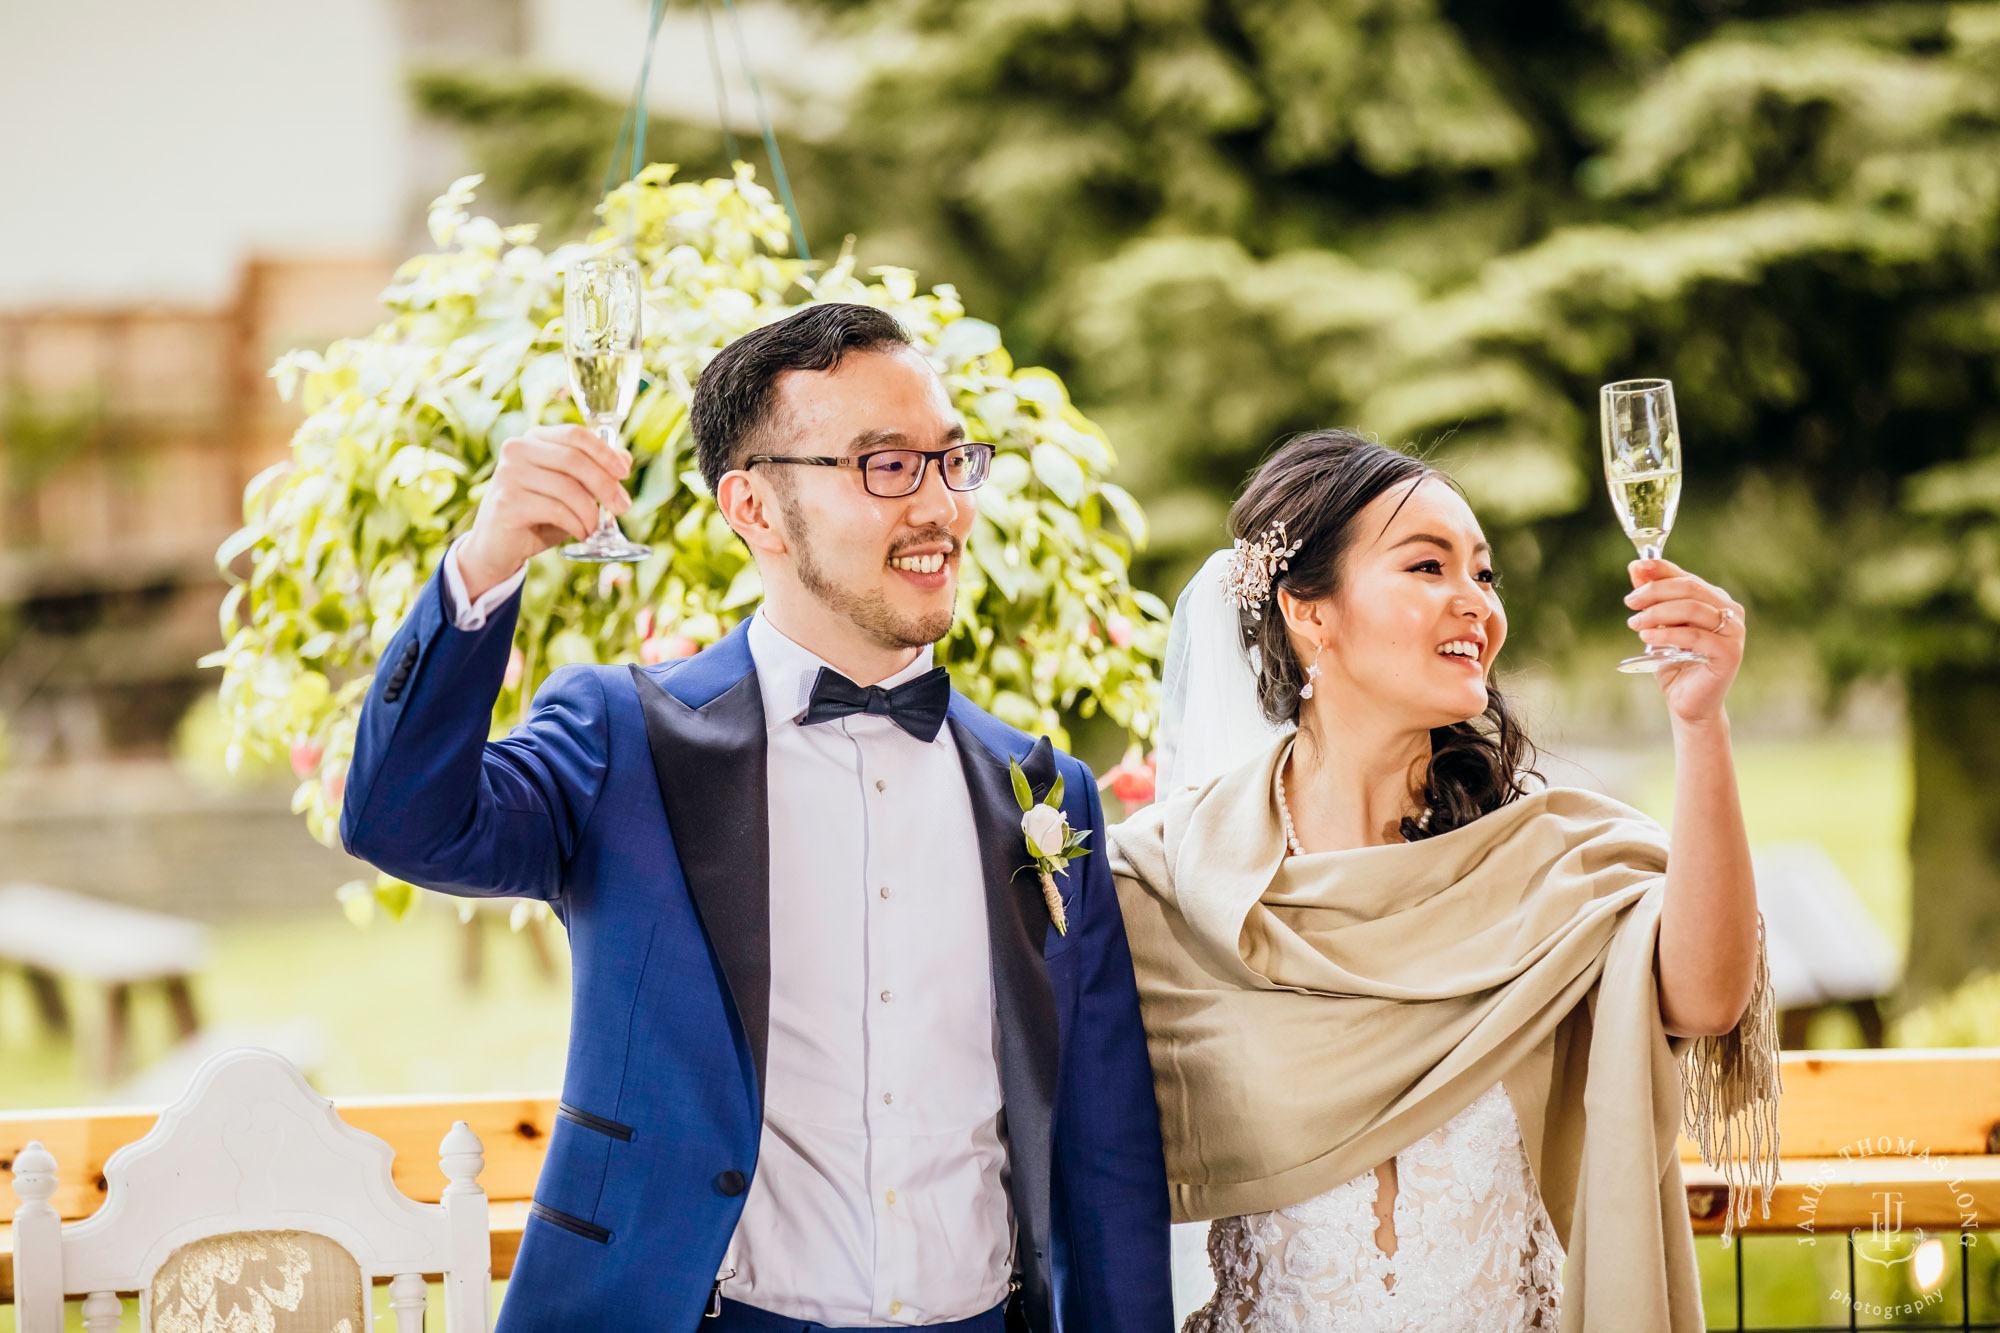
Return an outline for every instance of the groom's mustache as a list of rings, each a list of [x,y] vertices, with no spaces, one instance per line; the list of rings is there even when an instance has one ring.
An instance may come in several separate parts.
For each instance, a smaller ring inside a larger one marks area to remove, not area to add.
[[[960,538],[947,528],[937,527],[910,535],[894,543],[886,558],[893,559],[914,548],[942,545],[947,558],[960,554],[963,544]]]

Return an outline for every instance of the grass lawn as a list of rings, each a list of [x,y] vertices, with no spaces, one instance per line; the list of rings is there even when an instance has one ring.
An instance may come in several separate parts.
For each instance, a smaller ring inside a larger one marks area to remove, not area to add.
[[[429,896],[401,923],[380,918],[365,928],[351,924],[329,898],[323,910],[307,917],[219,926],[212,965],[197,983],[195,999],[205,1021],[253,1041],[314,1030],[324,1055],[307,1070],[315,1086],[328,1095],[554,1090],[560,1080],[568,1029],[569,1001],[566,940],[554,922],[544,931],[556,967],[553,978],[540,973],[524,938],[510,932],[504,913],[483,912],[484,982],[474,990],[459,980],[464,933],[453,904]],[[113,1093],[81,1069],[70,1045],[40,1032],[24,981],[11,972],[0,978],[0,1108],[64,1106],[106,1101]],[[145,990],[134,996],[135,1046],[140,1066],[164,1052],[171,1040],[164,1002]],[[85,1050],[95,1049],[103,997],[70,988]]]
[[[1735,1267],[1740,1249],[1743,1271],[1743,1327],[1846,1326],[1851,1312],[1843,1297],[1849,1281],[1845,1236],[1831,1234],[1824,1236],[1750,1236],[1725,1251],[1717,1238],[1697,1238],[1707,1327],[1718,1332],[1737,1328]],[[1858,1321],[1860,1328],[1906,1326],[1956,1328],[1967,1305],[1971,1322],[2000,1318],[2000,1234],[1975,1233],[1965,1255],[1962,1273],[1956,1232],[1941,1235],[1945,1268],[1930,1291],[1918,1291],[1910,1281],[1909,1237],[1885,1249],[1874,1245],[1863,1230],[1853,1279],[1861,1304]]]
[[[386,1333],[396,1327],[393,1313],[390,1308],[388,1286],[384,1284],[374,1288],[371,1313],[373,1320],[371,1327]],[[426,1330],[442,1330],[444,1326],[443,1310],[444,1292],[442,1285],[433,1283],[430,1287],[424,1322]],[[127,1297],[119,1333],[139,1333],[138,1301]],[[65,1333],[84,1333],[80,1301],[72,1301],[66,1305]],[[14,1306],[0,1304],[0,1333],[17,1333]],[[497,1314],[499,1299],[505,1288],[505,1282],[496,1282],[493,1309]]]
[[[1910,885],[1906,845],[1912,782],[1904,742],[1898,738],[1827,738],[1802,741],[1739,739],[1736,746],[1742,802],[1752,844],[1807,841],[1820,843],[1854,886],[1859,897],[1900,950],[1908,942]],[[1670,751],[1649,755],[1648,775],[1639,788],[1638,805],[1670,826],[1673,807],[1673,771]]]

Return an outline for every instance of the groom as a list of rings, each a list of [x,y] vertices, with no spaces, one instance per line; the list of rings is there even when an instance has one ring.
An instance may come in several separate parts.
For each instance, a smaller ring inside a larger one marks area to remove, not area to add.
[[[541,897],[566,921],[574,959],[574,1011],[563,1098],[500,1319],[504,1333],[580,1328],[745,1331],[879,1328],[1164,1333],[1170,1329],[1166,1194],[1156,1104],[1094,779],[1081,763],[999,722],[953,690],[931,647],[951,629],[958,570],[991,448],[967,441],[939,377],[889,316],[869,307],[821,303],[736,340],[702,373],[690,414],[698,461],[724,518],[756,559],[766,598],[755,616],[698,656],[655,667],[568,667],[549,677],[523,727],[487,742],[529,557],[594,527],[596,504],[623,511],[629,459],[578,427],[541,427],[508,442],[476,518],[389,644],[360,721],[341,825],[347,848],[394,875],[453,894]],[[1068,822],[1090,832],[1090,853],[1059,878],[1068,934],[1055,930],[1025,847],[1007,763],[1020,761],[1038,798],[1061,776]]]

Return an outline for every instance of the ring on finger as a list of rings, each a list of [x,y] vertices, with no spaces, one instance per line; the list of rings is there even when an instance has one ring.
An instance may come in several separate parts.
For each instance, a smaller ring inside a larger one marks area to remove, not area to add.
[[[1720,608],[1718,624],[1712,632],[1718,635],[1727,635],[1730,625],[1735,621],[1735,613],[1732,608]]]

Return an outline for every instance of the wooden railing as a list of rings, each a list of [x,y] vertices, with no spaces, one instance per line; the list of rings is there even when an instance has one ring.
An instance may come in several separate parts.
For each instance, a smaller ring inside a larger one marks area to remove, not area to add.
[[[2000,1048],[1947,1050],[1895,1050],[1785,1054],[1783,1061],[1784,1094],[1780,1102],[1781,1176],[1768,1221],[1753,1210],[1751,1231],[1778,1232],[1809,1229],[1826,1234],[1856,1226],[1868,1228],[1886,1190],[1899,1194],[1904,1226],[1931,1229],[1984,1229],[2000,1227]],[[1700,1164],[1691,1143],[1681,1144],[1691,1214],[1697,1232],[1720,1232],[1724,1218],[1719,1178]]]
[[[1837,1233],[1870,1226],[1886,1191],[1899,1196],[1904,1226],[1935,1230],[2000,1229],[2000,1049],[1797,1053],[1784,1056],[1785,1093],[1781,1102],[1782,1173],[1769,1220],[1753,1211],[1749,1231]],[[491,1201],[494,1276],[509,1274],[556,1112],[554,1096],[495,1095],[469,1098],[336,1098],[347,1123],[383,1138],[396,1149],[394,1176],[399,1187],[415,1200],[436,1201],[445,1183],[437,1163],[437,1145],[454,1120],[466,1120],[484,1143],[486,1164],[480,1180]],[[52,1201],[66,1219],[86,1218],[101,1204],[104,1162],[117,1148],[145,1134],[157,1116],[149,1112],[88,1110],[0,1112],[0,1220],[12,1214],[11,1166],[27,1141],[40,1140],[59,1162],[59,1190]],[[1682,1142],[1691,1219],[1698,1233],[1721,1231],[1724,1203],[1721,1183]],[[0,1224],[0,1301],[12,1300],[11,1244],[6,1226]]]

